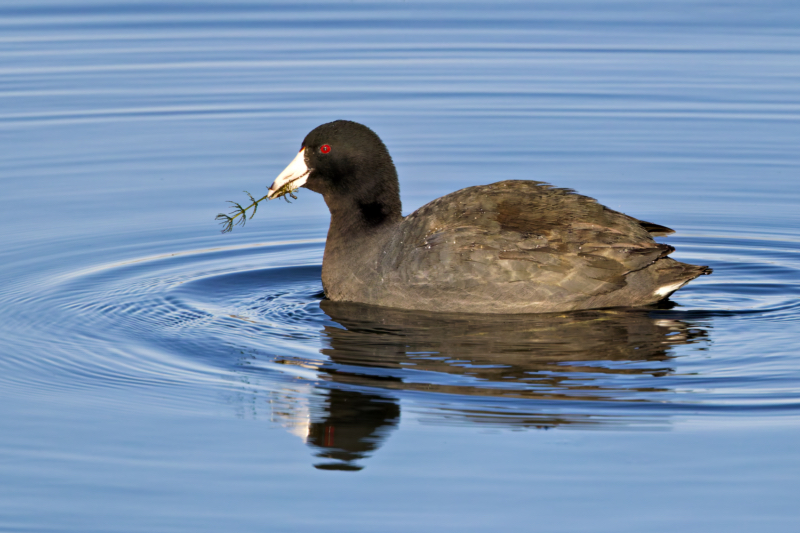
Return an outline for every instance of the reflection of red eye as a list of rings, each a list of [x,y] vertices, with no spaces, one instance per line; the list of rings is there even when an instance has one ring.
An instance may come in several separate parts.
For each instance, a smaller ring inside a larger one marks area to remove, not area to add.
[[[329,145],[325,144],[320,147],[320,151],[323,153],[328,153],[331,151],[331,147]]]

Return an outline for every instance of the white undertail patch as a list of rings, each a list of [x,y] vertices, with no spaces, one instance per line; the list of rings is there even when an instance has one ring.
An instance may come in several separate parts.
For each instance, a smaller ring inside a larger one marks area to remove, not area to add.
[[[653,293],[658,296],[666,296],[671,293],[677,290],[687,283],[686,281],[682,281],[662,286]]]

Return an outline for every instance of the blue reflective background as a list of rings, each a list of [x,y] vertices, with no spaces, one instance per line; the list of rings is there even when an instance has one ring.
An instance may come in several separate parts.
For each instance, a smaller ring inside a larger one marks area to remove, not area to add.
[[[54,2],[4,0],[0,9],[0,210],[4,215],[0,266],[0,531],[483,531],[499,528],[553,531],[793,531],[800,517],[795,498],[800,488],[800,302],[800,6],[793,2],[350,2],[346,3]],[[512,178],[537,179],[577,190],[625,213],[674,228],[675,259],[713,266],[714,275],[694,281],[660,309],[499,318],[398,312],[321,301],[319,272],[329,216],[321,197],[302,189],[294,203],[270,202],[244,227],[222,236],[213,217],[247,190],[259,197],[294,155],[308,130],[340,117],[365,123],[383,137],[398,167],[405,214],[454,189]]]

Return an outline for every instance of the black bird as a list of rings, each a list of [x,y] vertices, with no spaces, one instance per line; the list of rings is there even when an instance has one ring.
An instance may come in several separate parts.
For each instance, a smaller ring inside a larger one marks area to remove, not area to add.
[[[335,301],[349,301],[399,308],[438,311],[486,313],[537,313],[599,308],[644,306],[664,299],[691,280],[712,270],[707,267],[681,263],[667,257],[675,248],[655,242],[652,237],[674,233],[670,228],[636,219],[603,206],[591,198],[538,181],[511,180],[463,189],[441,197],[403,218],[396,169],[385,145],[372,130],[355,122],[339,120],[317,127],[306,136],[299,153],[269,188],[271,198],[290,182],[293,189],[301,186],[322,194],[331,215],[322,268],[322,283],[326,297]]]

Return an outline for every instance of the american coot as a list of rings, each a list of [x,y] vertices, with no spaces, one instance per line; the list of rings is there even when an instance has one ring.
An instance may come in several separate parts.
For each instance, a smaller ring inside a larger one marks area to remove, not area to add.
[[[673,247],[655,242],[652,237],[674,232],[666,227],[642,221],[602,206],[593,199],[538,181],[512,180],[462,189],[431,202],[403,218],[396,170],[386,147],[375,133],[362,124],[341,120],[318,126],[305,137],[300,152],[269,188],[273,198],[288,184],[293,188],[301,186],[322,194],[332,215],[322,265],[322,282],[325,295],[333,301],[351,301],[398,308],[438,311],[488,313],[539,313],[598,308],[642,306],[662,300],[699,275],[712,273],[708,267],[680,263],[668,257]]]

